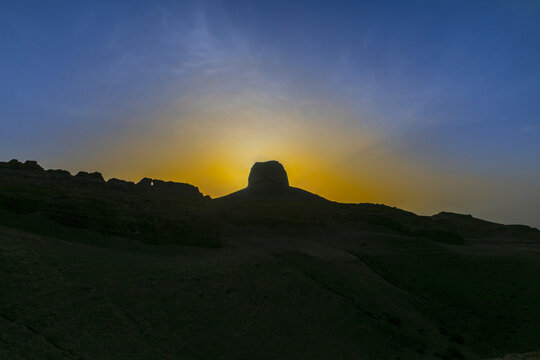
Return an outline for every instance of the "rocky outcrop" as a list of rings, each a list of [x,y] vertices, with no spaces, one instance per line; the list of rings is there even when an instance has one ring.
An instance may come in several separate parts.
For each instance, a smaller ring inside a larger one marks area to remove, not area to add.
[[[0,168],[19,169],[34,170],[41,171],[45,170],[39,165],[38,165],[37,161],[32,160],[28,160],[23,163],[15,159],[13,159],[8,162],[0,162]]]
[[[105,181],[101,173],[97,172],[89,173],[84,171],[80,171],[80,172],[76,174],[74,178],[81,181],[85,182],[104,183]]]
[[[66,171],[67,170],[55,169],[48,169],[50,170],[46,170],[46,172],[47,176],[53,178],[58,179],[71,180],[72,177],[70,172]]]
[[[136,184],[138,188],[144,188],[148,189],[152,187],[153,185],[152,179],[146,177],[142,179]]]
[[[289,186],[287,174],[283,166],[280,162],[273,160],[269,161],[263,162],[256,162],[252,167],[248,179],[248,187],[254,186],[254,185],[262,183],[272,183],[281,185],[285,186]]]
[[[115,188],[124,189],[129,189],[136,185],[132,182],[122,180],[114,178],[112,178],[107,181],[107,185]]]
[[[28,160],[23,164],[23,168],[26,169],[32,170],[43,171],[44,169],[35,161]]]
[[[87,231],[133,239],[148,243],[157,244],[172,243],[197,246],[214,247],[219,246],[219,226],[205,207],[209,199],[204,197],[194,185],[144,178],[137,184],[113,178],[106,182],[99,172],[90,173],[82,171],[73,176],[65,170],[44,170],[34,161],[21,162],[14,160],[8,162],[0,162],[0,225],[31,228],[31,222],[38,218],[65,227],[83,229]],[[46,229],[56,229],[58,225],[36,226],[37,231],[50,231]],[[2,217],[4,211],[7,215]]]
[[[164,181],[145,177],[139,181],[136,185],[138,189],[149,191],[165,193],[179,193],[189,195],[200,196],[201,194],[197,187],[190,184],[170,181]]]

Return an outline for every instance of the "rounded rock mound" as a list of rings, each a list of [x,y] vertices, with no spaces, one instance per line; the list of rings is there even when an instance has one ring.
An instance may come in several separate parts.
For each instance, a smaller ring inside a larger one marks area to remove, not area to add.
[[[248,187],[264,182],[277,184],[286,186],[290,186],[289,185],[287,174],[282,164],[274,159],[270,161],[262,162],[256,162],[252,167],[248,179]]]

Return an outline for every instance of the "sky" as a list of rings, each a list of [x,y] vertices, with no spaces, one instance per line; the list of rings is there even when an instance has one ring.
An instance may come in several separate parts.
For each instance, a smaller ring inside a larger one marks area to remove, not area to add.
[[[214,198],[246,187],[250,166],[256,161],[276,159],[284,164],[291,184],[336,201],[382,203],[427,215],[449,210],[503,223],[520,223],[540,227],[540,3],[536,1],[170,1],[50,1],[0,0],[0,161],[35,159],[44,167],[101,172],[106,177],[137,181],[144,177],[192,183]]]

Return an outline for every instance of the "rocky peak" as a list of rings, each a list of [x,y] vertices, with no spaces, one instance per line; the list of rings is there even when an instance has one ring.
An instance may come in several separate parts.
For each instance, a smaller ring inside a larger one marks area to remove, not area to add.
[[[287,174],[282,164],[274,159],[270,161],[262,162],[256,162],[252,167],[248,179],[248,187],[261,183],[266,182],[289,186]]]

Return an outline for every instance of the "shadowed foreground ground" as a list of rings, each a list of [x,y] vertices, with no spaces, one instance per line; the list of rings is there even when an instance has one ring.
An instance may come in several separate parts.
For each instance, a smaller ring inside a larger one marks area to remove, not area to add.
[[[134,358],[236,359],[319,358],[411,359],[418,358],[480,358],[537,349],[540,324],[540,248],[539,244],[497,245],[477,245],[459,246],[440,244],[428,240],[355,231],[336,237],[329,234],[312,234],[304,239],[275,235],[262,238],[248,234],[225,239],[226,245],[221,249],[205,249],[175,246],[156,246],[117,244],[124,249],[97,247],[44,237],[2,227],[0,231],[0,334],[0,352],[8,359],[29,358],[103,359]]]

